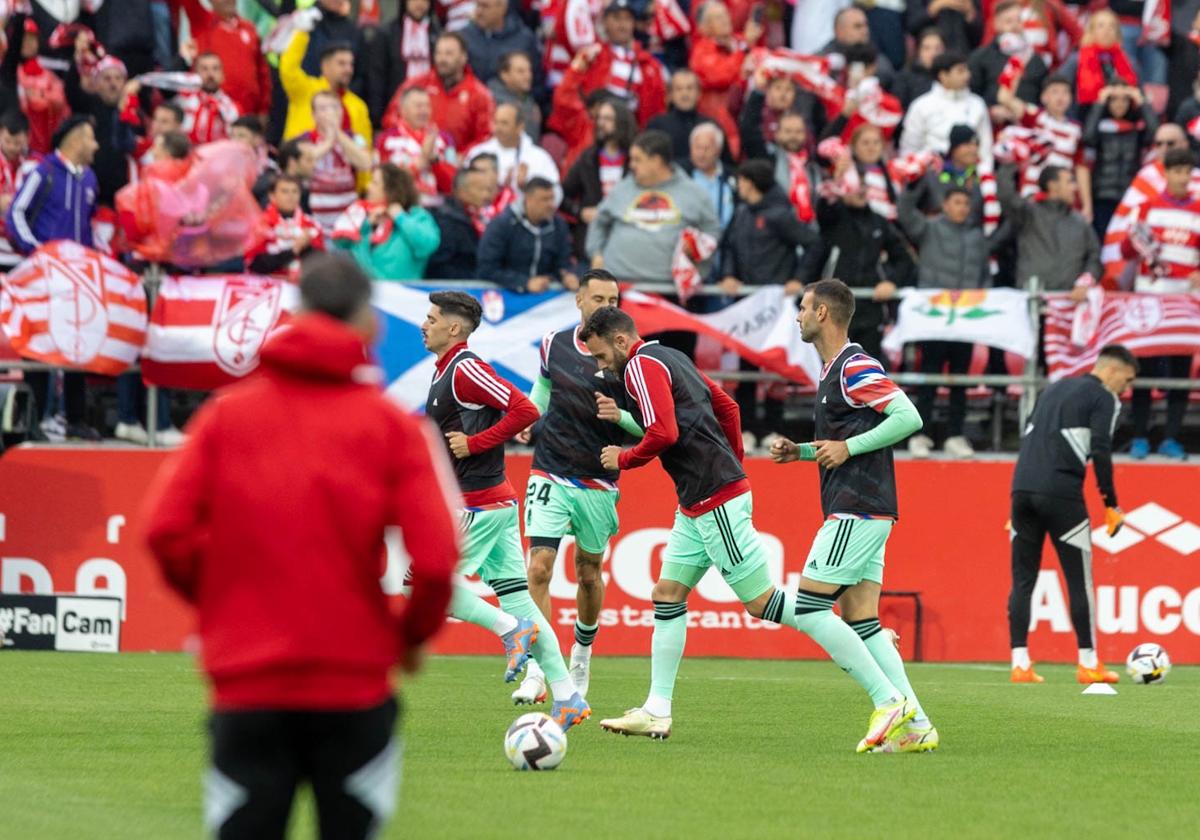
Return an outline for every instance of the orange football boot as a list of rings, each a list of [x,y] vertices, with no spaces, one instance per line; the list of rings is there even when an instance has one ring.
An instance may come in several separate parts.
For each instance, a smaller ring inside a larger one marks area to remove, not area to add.
[[[1031,664],[1030,668],[1013,667],[1011,673],[1010,681],[1014,683],[1024,683],[1039,684],[1044,682],[1044,678],[1035,673]]]
[[[1095,668],[1087,668],[1081,664],[1077,666],[1077,682],[1084,685],[1099,683],[1105,683],[1114,684],[1119,682],[1119,675],[1115,672],[1107,669],[1102,662]]]

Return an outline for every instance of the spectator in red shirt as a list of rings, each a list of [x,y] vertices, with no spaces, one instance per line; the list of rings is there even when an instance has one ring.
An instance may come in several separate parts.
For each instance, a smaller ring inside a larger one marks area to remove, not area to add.
[[[262,50],[258,33],[253,24],[237,15],[237,0],[210,0],[212,11],[206,10],[199,0],[173,0],[173,4],[186,12],[191,31],[191,36],[201,54],[212,53],[219,57],[227,73],[224,89],[237,105],[241,114],[265,114],[270,110],[271,82],[269,68]]]
[[[759,40],[763,31],[762,26],[752,19],[748,22],[742,39],[735,35],[729,10],[722,3],[713,1],[705,4],[700,14],[699,34],[694,40],[689,66],[700,80],[702,91],[698,111],[715,119],[732,145],[731,153],[735,159],[740,157],[740,144],[736,123],[730,109],[730,97],[741,85],[746,74],[748,50]]]
[[[297,281],[300,275],[301,260],[314,251],[325,251],[324,233],[316,220],[301,209],[302,186],[298,177],[287,175],[277,175],[270,192],[270,201],[261,218],[254,242],[246,254],[247,264],[251,272]]]
[[[400,118],[395,125],[378,135],[376,142],[376,162],[393,164],[410,172],[420,193],[422,207],[439,206],[443,195],[450,193],[455,172],[456,152],[432,121],[432,100],[425,88],[414,87],[402,92],[400,102]]]
[[[400,120],[400,102],[404,90],[415,87],[423,87],[432,99],[433,120],[452,140],[460,154],[467,152],[471,147],[487,139],[491,133],[491,123],[494,101],[486,86],[476,78],[468,64],[467,46],[461,35],[456,32],[445,32],[439,36],[434,48],[434,69],[424,75],[410,78],[393,97],[383,120],[384,129],[394,127]]]
[[[649,120],[665,110],[666,96],[662,68],[634,37],[635,17],[630,0],[613,0],[605,7],[602,19],[608,42],[584,48],[577,56],[589,54],[582,86],[583,98],[597,89],[605,89],[622,99],[637,117],[641,127],[645,127]]]
[[[176,98],[176,102],[184,111],[184,130],[195,145],[203,144],[228,138],[231,125],[240,117],[238,105],[223,89],[226,79],[222,59],[214,53],[202,53],[195,59],[194,70],[200,79],[200,89],[181,92]]]
[[[442,450],[427,422],[401,411],[362,375],[372,369],[367,349],[377,330],[368,278],[350,260],[321,254],[308,262],[300,283],[302,314],[264,348],[258,371],[207,402],[189,425],[187,441],[160,474],[147,511],[147,541],[167,583],[198,612],[204,668],[213,688],[212,760],[204,812],[209,832],[224,837],[283,837],[297,783],[311,782],[321,825],[336,826],[339,837],[369,837],[394,810],[399,755],[393,736],[397,714],[393,669],[412,674],[421,664],[423,644],[444,624],[458,552],[455,510],[462,506]],[[398,526],[410,563],[406,582],[411,588],[405,611],[396,615],[380,585],[384,531]],[[304,435],[266,432],[304,428]]]

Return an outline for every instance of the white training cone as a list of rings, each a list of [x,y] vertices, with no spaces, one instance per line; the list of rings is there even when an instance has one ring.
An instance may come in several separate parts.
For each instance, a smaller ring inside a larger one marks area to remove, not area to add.
[[[1117,691],[1112,685],[1105,683],[1094,683],[1085,688],[1081,693],[1085,695],[1116,695]]]

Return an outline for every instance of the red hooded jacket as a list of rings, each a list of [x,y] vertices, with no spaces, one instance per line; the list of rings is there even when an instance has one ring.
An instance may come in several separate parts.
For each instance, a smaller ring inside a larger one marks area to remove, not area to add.
[[[362,339],[345,324],[320,314],[304,315],[265,346],[258,371],[209,400],[188,426],[188,440],[163,469],[149,495],[147,541],[169,585],[197,609],[204,667],[211,680],[217,709],[361,709],[379,704],[393,691],[389,674],[406,647],[423,643],[443,625],[459,551],[453,510],[461,506],[443,447],[426,421],[406,414],[364,379],[371,369]],[[384,529],[398,525],[409,557],[412,591],[405,610],[397,617],[381,587]]]

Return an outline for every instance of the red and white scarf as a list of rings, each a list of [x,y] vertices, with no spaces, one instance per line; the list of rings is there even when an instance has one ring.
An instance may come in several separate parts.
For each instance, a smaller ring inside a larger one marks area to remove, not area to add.
[[[1147,0],[1144,4],[1141,35],[1139,39],[1139,44],[1151,44],[1164,47],[1169,45],[1171,33],[1171,3],[1167,0]]]
[[[654,0],[653,5],[652,34],[662,42],[672,40],[683,37],[692,33],[693,27],[691,21],[676,0]]]
[[[331,236],[336,241],[356,243],[361,242],[363,225],[369,219],[373,211],[378,209],[383,205],[363,199],[355,201],[341,213],[333,226]],[[386,212],[381,214],[372,227],[367,241],[373,247],[388,241],[394,229],[394,219]]]
[[[787,158],[789,177],[789,185],[788,196],[801,222],[810,223],[815,220],[815,213],[812,201],[812,189],[807,167],[809,160],[806,152],[789,153]]]
[[[631,111],[636,111],[638,103],[638,89],[643,83],[642,71],[638,63],[635,49],[609,44],[612,57],[609,79],[606,86],[607,90],[625,101]]]
[[[429,19],[414,20],[406,14],[402,19],[401,57],[406,61],[406,78],[411,79],[429,72],[430,68],[430,57]]]
[[[672,274],[677,294],[682,305],[696,292],[702,283],[700,272],[697,264],[707,260],[716,251],[718,243],[715,238],[693,227],[687,227],[681,233],[672,257]]]

